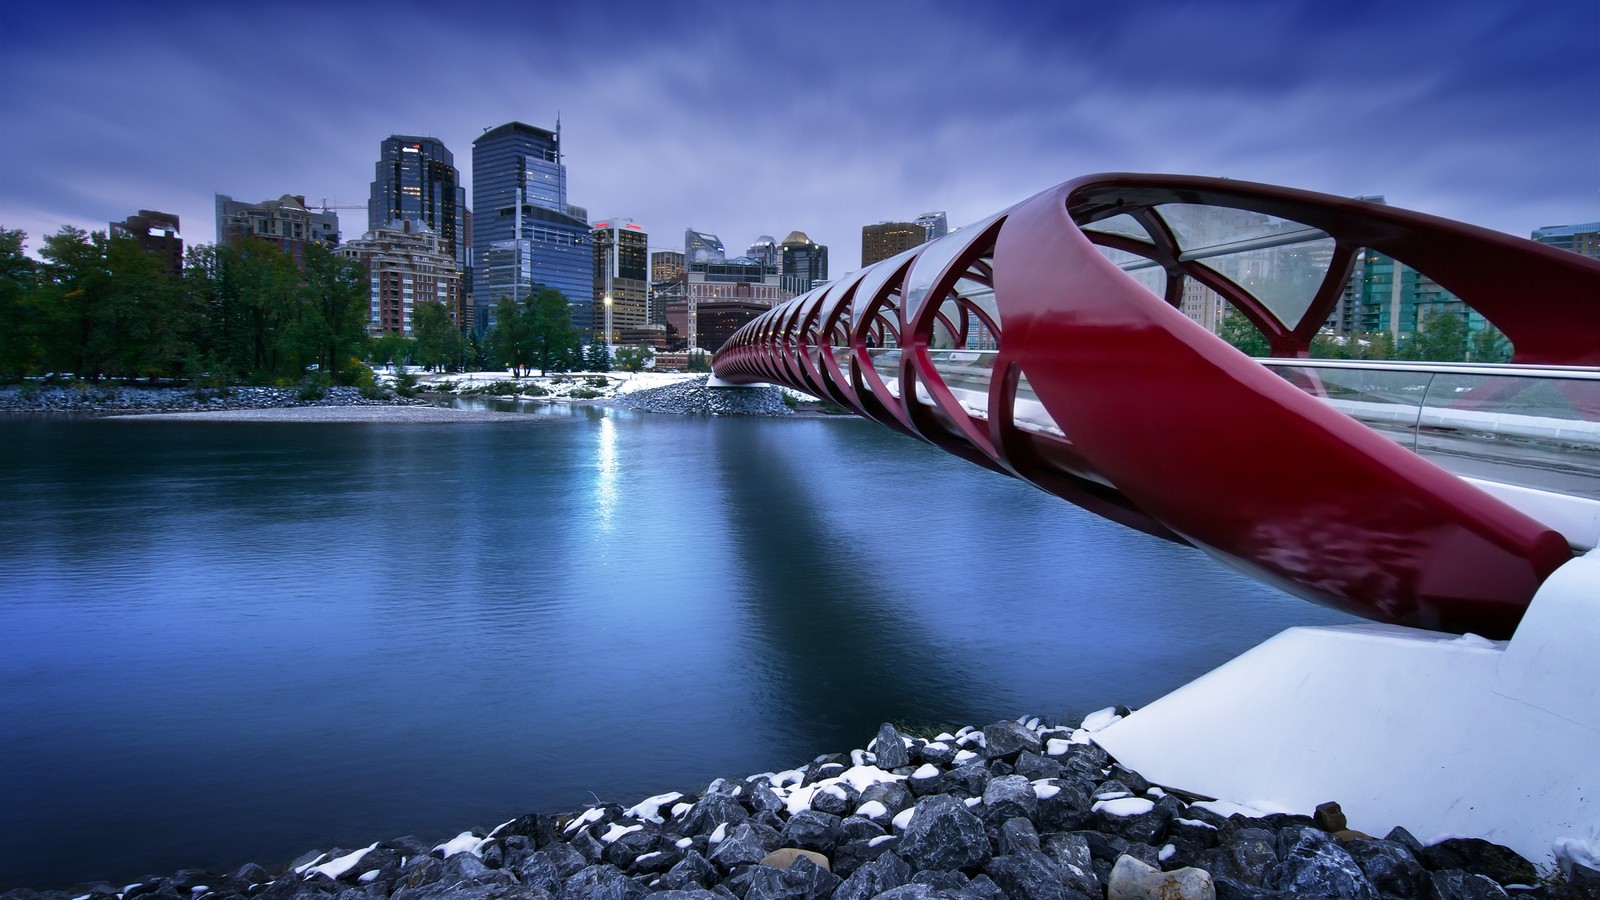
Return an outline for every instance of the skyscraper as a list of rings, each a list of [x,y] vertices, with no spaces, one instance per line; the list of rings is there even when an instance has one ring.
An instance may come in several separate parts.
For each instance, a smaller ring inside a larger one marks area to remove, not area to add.
[[[781,245],[782,261],[782,288],[792,295],[799,295],[828,280],[827,246],[814,243],[804,232],[792,231]]]
[[[648,257],[647,234],[642,227],[629,220],[611,220],[597,223],[591,233],[594,244],[594,320],[592,327],[597,340],[610,346],[635,340],[647,326]]]
[[[861,265],[867,266],[924,243],[928,240],[926,226],[911,222],[883,222],[876,225],[862,226]]]
[[[493,326],[494,307],[501,297],[523,298],[545,287],[557,288],[567,299],[575,327],[587,334],[592,326],[594,267],[588,223],[574,215],[582,210],[567,203],[566,174],[559,147],[559,130],[551,131],[515,121],[487,130],[473,142],[473,257],[474,327],[481,332]]]
[[[781,248],[775,238],[769,235],[762,235],[747,248],[746,256],[760,261],[766,266],[777,272],[781,267]]]
[[[932,241],[944,236],[949,232],[946,213],[941,211],[922,214],[917,218],[916,223],[924,228],[927,241]]]
[[[714,234],[698,232],[691,228],[685,231],[685,249],[684,254],[686,267],[691,268],[696,264],[726,259],[725,248],[720,238]]]
[[[387,228],[395,221],[421,221],[436,235],[444,252],[456,259],[459,267],[464,269],[468,262],[466,227],[466,195],[451,153],[437,138],[400,135],[392,135],[382,142],[368,201],[368,231]]]

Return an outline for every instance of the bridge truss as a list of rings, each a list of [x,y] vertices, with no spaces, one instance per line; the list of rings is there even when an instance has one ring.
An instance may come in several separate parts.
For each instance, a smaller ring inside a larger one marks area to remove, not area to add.
[[[714,357],[714,373],[725,382],[777,382],[821,397],[977,464],[1018,478],[1119,523],[1196,548],[1296,595],[1383,622],[1508,638],[1542,581],[1585,545],[1477,483],[1462,479],[1327,401],[1333,393],[1317,371],[1276,372],[1223,341],[1195,319],[1232,309],[1261,331],[1275,357],[1301,358],[1344,297],[1352,270],[1376,253],[1423,272],[1505,334],[1516,352],[1506,374],[1537,365],[1579,437],[1560,444],[1578,464],[1599,474],[1600,390],[1600,262],[1473,226],[1373,203],[1260,184],[1196,177],[1115,174],[1084,177],[1052,188],[994,216],[797,297],[744,326]],[[1445,411],[1470,417],[1476,405],[1522,390],[1502,383],[1450,401]],[[1430,426],[1412,422],[1412,442]]]

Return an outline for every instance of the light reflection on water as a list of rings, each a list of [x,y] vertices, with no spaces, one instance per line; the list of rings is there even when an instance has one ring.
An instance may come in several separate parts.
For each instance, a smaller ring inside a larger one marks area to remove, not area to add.
[[[434,839],[533,810],[558,812],[599,797],[614,802],[803,762],[818,754],[864,745],[880,721],[975,725],[1026,712],[1063,716],[1112,703],[1140,704],[1287,625],[1343,619],[1239,578],[1192,552],[1105,523],[1035,491],[858,420],[701,420],[537,403],[529,408],[565,421],[439,426],[5,420],[0,467],[0,798],[0,886],[52,887],[92,877],[122,882],[190,865],[229,870],[250,859],[276,865],[313,846],[356,846],[408,832]]]

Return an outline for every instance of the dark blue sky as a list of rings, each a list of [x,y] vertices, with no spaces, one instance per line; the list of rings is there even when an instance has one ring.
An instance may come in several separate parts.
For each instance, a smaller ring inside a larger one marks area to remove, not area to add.
[[[680,247],[686,226],[718,233],[736,254],[763,232],[781,238],[795,228],[830,246],[834,276],[857,266],[861,225],[946,209],[953,225],[965,224],[1069,178],[1097,171],[1162,171],[1270,182],[1343,195],[1385,194],[1391,203],[1526,236],[1534,226],[1600,220],[1600,0],[1406,2],[852,3],[321,3],[6,3],[0,17],[0,225],[29,231],[31,248],[64,223],[93,229],[145,207],[179,213],[189,242],[214,239],[213,193],[254,201],[290,193],[364,204],[380,141],[392,132],[439,136],[455,153],[470,195],[470,141],[485,128],[515,119],[550,128],[561,113],[571,199],[597,217],[632,216],[660,249]],[[346,237],[365,230],[364,212],[341,213]]]

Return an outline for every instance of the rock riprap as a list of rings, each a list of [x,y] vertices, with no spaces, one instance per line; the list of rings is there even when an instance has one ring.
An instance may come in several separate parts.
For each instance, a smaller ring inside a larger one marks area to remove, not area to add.
[[[664,414],[731,416],[791,416],[794,412],[784,401],[781,389],[774,387],[708,387],[708,378],[697,378],[661,387],[635,391],[608,401],[614,406]]]
[[[11,891],[0,900],[524,900],[626,900],[637,897],[761,900],[996,900],[1000,898],[1248,898],[1287,897],[1448,898],[1480,897],[1573,898],[1596,896],[1588,876],[1543,881],[1531,864],[1507,848],[1477,839],[1453,839],[1426,847],[1400,827],[1381,839],[1349,831],[1325,832],[1310,815],[1222,815],[1223,804],[1188,803],[1114,763],[1082,727],[1061,727],[1032,718],[921,738],[884,725],[866,750],[820,757],[803,767],[736,780],[716,779],[696,796],[668,792],[626,808],[610,803],[559,816],[525,815],[485,833],[469,831],[438,843],[403,837],[356,849],[314,851],[276,871],[251,863],[228,875],[188,870],[119,887],[102,884],[55,892]],[[1101,711],[1084,721],[1095,728],[1115,719],[1117,711]]]
[[[30,385],[0,387],[0,411],[99,413],[113,412],[128,413],[271,409],[310,406],[334,406],[427,405],[427,400],[402,398],[391,394],[381,399],[366,399],[355,387],[331,387],[322,397],[312,400],[302,399],[298,389],[254,386],[230,388],[225,392],[173,387],[152,387],[86,383],[75,385]]]

